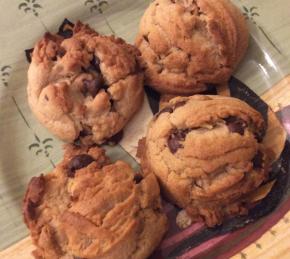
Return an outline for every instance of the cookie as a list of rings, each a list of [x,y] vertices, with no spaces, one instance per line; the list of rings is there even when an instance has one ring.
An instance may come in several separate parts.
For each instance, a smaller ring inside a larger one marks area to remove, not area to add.
[[[78,139],[84,144],[101,144],[122,130],[129,120],[135,114],[142,104],[144,95],[143,86],[143,73],[140,69],[136,59],[139,54],[137,49],[118,38],[99,35],[88,26],[78,22],[74,27],[72,33],[64,37],[47,33],[36,45],[32,55],[32,61],[28,73],[28,99],[31,109],[39,121],[55,135],[66,142],[73,142]]]
[[[136,39],[136,45],[141,52],[140,61],[145,71],[146,83],[158,91],[163,93],[174,94],[187,94],[200,93],[206,90],[208,84],[221,84],[227,81],[241,60],[245,53],[247,48],[249,35],[245,19],[239,9],[232,4],[229,0],[198,0],[194,1],[176,0],[157,0],[152,3],[146,11],[141,21],[138,35]]]
[[[262,184],[267,178],[268,170],[267,155],[262,143],[266,128],[265,123],[260,113],[255,110],[241,100],[229,97],[196,95],[189,97],[178,97],[170,100],[168,105],[155,116],[149,125],[147,135],[139,144],[139,152],[144,170],[154,172],[159,180],[164,193],[173,203],[186,210],[189,215],[195,220],[203,218],[208,226],[214,226],[222,223],[225,218],[247,213],[247,205],[243,203],[243,198]]]
[[[23,205],[23,210],[25,222],[30,231],[33,242],[37,248],[32,254],[37,258],[45,259],[108,258],[114,258],[123,259],[132,258],[136,259],[148,257],[158,245],[167,229],[167,218],[162,211],[158,184],[154,174],[141,175],[135,173],[129,165],[121,161],[111,164],[102,149],[96,147],[90,148],[77,148],[73,146],[68,146],[63,160],[51,173],[32,178],[27,189]]]

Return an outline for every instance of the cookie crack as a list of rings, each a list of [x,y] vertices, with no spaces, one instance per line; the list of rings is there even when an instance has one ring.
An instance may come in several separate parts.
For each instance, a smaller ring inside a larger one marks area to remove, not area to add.
[[[239,150],[251,148],[251,146],[249,145],[245,145],[243,146],[231,149],[223,153],[218,155],[214,155],[209,157],[206,159],[199,159],[201,158],[194,156],[190,158],[192,158],[197,160],[206,161],[210,161],[210,160],[219,158],[230,153],[232,153],[236,151],[240,151]]]
[[[142,234],[145,228],[145,223],[143,220],[142,225],[142,229],[138,235],[136,242],[136,244],[135,248],[131,253],[129,256],[129,259],[133,259],[135,254],[136,254],[139,249],[140,248],[142,244],[140,244]],[[140,214],[142,213],[144,217],[144,215],[143,210],[145,210],[141,208],[141,205],[140,207],[140,211],[139,209],[137,217],[139,218]]]
[[[154,63],[153,61],[152,64],[157,65],[159,66],[158,73],[160,74],[164,69],[164,67],[162,63],[159,63],[160,59],[160,57],[156,52],[151,46],[150,42],[145,39],[143,35],[143,37],[142,42],[146,44],[146,47],[150,49],[154,54],[156,59]],[[143,65],[146,71],[148,68],[148,66],[146,62],[144,63],[143,64]]]
[[[134,250],[132,251],[130,256],[128,257],[131,259],[136,258],[134,257],[140,248],[144,245],[141,241],[142,241],[142,235],[145,228],[146,217],[146,213],[143,212],[149,211],[153,211],[156,215],[156,213],[159,213],[154,211],[154,208],[148,207],[150,208],[141,208],[140,206],[140,209],[138,213],[138,218],[142,213],[143,222],[142,226],[142,230],[140,231],[136,242],[136,246]]]

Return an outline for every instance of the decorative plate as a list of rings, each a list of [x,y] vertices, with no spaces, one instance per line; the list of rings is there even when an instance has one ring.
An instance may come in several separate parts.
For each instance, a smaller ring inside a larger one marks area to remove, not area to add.
[[[1,33],[0,48],[0,215],[0,250],[4,250],[27,236],[28,232],[22,220],[21,203],[26,186],[31,177],[51,170],[61,160],[63,143],[54,137],[39,124],[30,111],[26,99],[26,76],[29,63],[29,50],[45,31],[57,32],[65,18],[73,22],[80,20],[87,23],[99,32],[105,34],[114,34],[132,43],[138,30],[139,21],[145,9],[151,1],[147,0],[81,0],[77,1],[63,0],[23,0],[17,1],[1,0],[0,5],[1,15],[0,29]],[[261,112],[268,123],[268,137],[272,139],[272,148],[277,158],[272,168],[269,182],[261,191],[261,195],[268,194],[247,216],[235,218],[214,229],[208,229],[201,223],[195,224],[184,230],[179,229],[174,222],[178,209],[168,203],[164,206],[170,220],[170,231],[152,258],[226,258],[237,254],[237,258],[249,258],[256,252],[252,249],[242,250],[252,243],[259,252],[265,249],[258,239],[265,233],[269,233],[274,238],[282,234],[271,227],[281,221],[290,228],[290,216],[285,216],[290,209],[290,144],[285,132],[290,135],[290,80],[286,76],[290,71],[290,46],[290,17],[288,13],[290,5],[288,0],[251,0],[234,0],[248,20],[251,33],[250,46],[246,57],[226,87],[217,93],[226,94],[242,99]],[[145,135],[147,124],[158,109],[159,94],[146,87],[147,96],[142,109],[126,127],[124,136],[119,145],[105,148],[113,160],[124,159],[137,168],[136,152],[138,140]],[[275,112],[285,129],[281,127],[274,114]],[[2,255],[12,258],[10,253],[4,251]],[[217,94],[216,89],[212,89],[212,94]],[[25,246],[19,253],[23,253]]]

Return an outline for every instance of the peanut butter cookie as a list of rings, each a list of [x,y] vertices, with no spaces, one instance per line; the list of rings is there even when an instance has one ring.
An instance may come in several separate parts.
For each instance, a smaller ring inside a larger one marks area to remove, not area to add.
[[[147,258],[158,245],[167,229],[167,219],[161,208],[161,203],[158,182],[153,174],[142,175],[135,173],[129,165],[121,161],[111,164],[105,155],[103,150],[96,147],[88,148],[78,148],[74,146],[68,146],[63,160],[53,172],[33,178],[29,184],[24,200],[23,211],[26,224],[30,230],[33,242],[37,248],[33,253],[35,258],[48,259],[75,259],[79,258],[94,259],[98,258],[135,259]]]

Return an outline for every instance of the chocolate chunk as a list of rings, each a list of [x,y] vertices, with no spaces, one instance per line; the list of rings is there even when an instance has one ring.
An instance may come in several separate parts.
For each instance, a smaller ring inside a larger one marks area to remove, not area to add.
[[[82,92],[84,96],[90,95],[94,98],[97,94],[101,88],[103,83],[103,80],[101,75],[99,75],[93,80],[83,80],[83,87]]]
[[[79,135],[80,137],[84,137],[92,135],[92,134],[91,130],[87,129],[84,128],[80,133]]]
[[[263,141],[264,135],[263,133],[257,132],[256,131],[255,136],[256,140],[260,143]]]
[[[187,134],[189,131],[188,129],[184,130],[177,130],[176,134],[175,132],[176,137],[180,140],[185,140],[185,138]]]
[[[183,145],[180,144],[178,139],[177,139],[174,137],[170,136],[170,138],[168,140],[168,145],[171,152],[171,153],[175,154],[178,150],[179,148],[183,148]]]
[[[80,154],[82,155],[78,155],[71,159],[68,165],[68,177],[73,178],[75,174],[75,171],[85,167],[92,163],[94,160],[90,155],[84,154]]]
[[[58,56],[62,58],[66,53],[66,50],[64,48],[60,48],[59,50],[58,48],[57,55]]]
[[[44,96],[44,97],[46,101],[49,101],[49,99],[47,95]]]
[[[93,80],[89,80],[85,79],[87,80],[83,80],[83,87],[81,91],[84,96],[88,96],[88,94],[89,94],[94,97],[95,97],[99,89],[98,90],[95,84],[95,81]]]
[[[140,173],[136,173],[134,176],[134,181],[137,185],[138,184],[143,180],[143,175]]]
[[[171,152],[171,153],[175,154],[178,150],[179,148],[183,148],[183,145],[179,143],[181,142],[179,141],[184,141],[188,132],[190,131],[186,130],[179,130],[175,129],[170,135],[168,139],[168,146]]]
[[[143,39],[147,42],[149,42],[149,39],[147,35],[143,35]]]
[[[237,133],[241,135],[244,135],[245,128],[247,127],[247,123],[243,120],[237,117],[231,116],[227,118],[226,117],[225,121],[228,128],[230,132],[235,133]]]
[[[121,131],[116,134],[109,139],[107,140],[107,144],[111,146],[117,145],[122,139],[124,134],[123,133],[122,129]]]
[[[57,56],[55,56],[50,59],[53,61],[57,61]]]
[[[100,59],[96,56],[94,54],[93,58],[90,63],[91,65],[91,67],[90,68],[98,72],[102,71],[100,69]]]
[[[267,128],[264,126],[259,132],[255,132],[255,137],[260,144],[263,140],[266,134]]]
[[[253,159],[252,161],[253,163],[253,167],[254,169],[258,169],[262,168],[264,160],[263,157],[263,153],[260,151],[258,151],[256,155]]]

